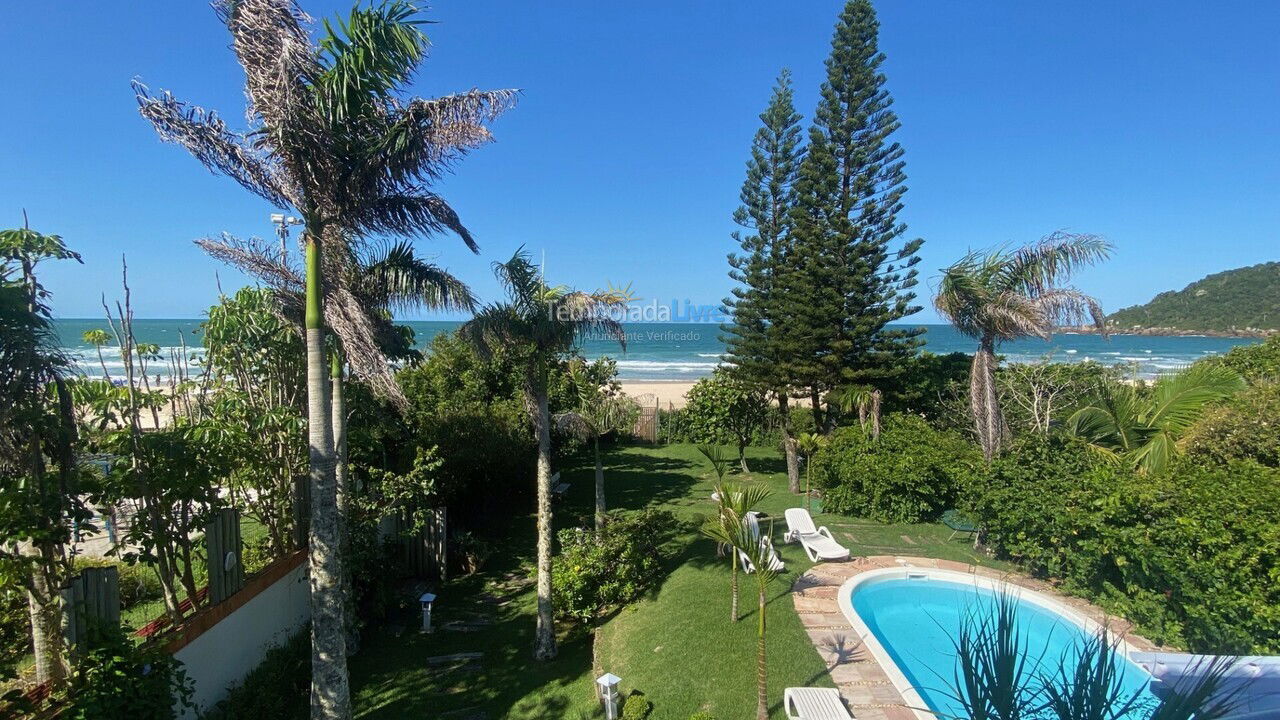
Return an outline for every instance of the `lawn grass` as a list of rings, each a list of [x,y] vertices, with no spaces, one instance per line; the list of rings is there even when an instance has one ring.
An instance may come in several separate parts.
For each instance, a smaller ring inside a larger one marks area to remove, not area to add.
[[[592,683],[597,672],[611,672],[623,678],[623,693],[642,692],[654,705],[653,720],[683,720],[702,709],[723,720],[754,716],[755,703],[756,605],[752,577],[742,575],[741,621],[730,622],[728,560],[716,557],[714,545],[690,528],[680,535],[671,571],[651,594],[602,621],[594,651],[588,628],[562,629],[559,658],[546,664],[532,661],[534,595],[528,581],[533,552],[534,520],[530,516],[513,523],[494,558],[480,575],[450,581],[440,589],[435,624],[479,618],[493,622],[473,632],[416,633],[416,616],[406,612],[398,627],[384,627],[372,633],[351,666],[356,716],[363,719],[417,717],[561,718],[600,717]],[[783,459],[771,449],[750,448],[751,481],[767,483],[774,493],[759,508],[778,519],[772,533],[788,571],[768,588],[767,618],[771,717],[783,717],[780,701],[784,686],[829,684],[823,665],[802,628],[788,594],[793,579],[811,565],[798,545],[782,545],[782,511],[800,502],[787,492]],[[607,495],[610,509],[664,508],[692,524],[711,511],[712,472],[692,445],[613,447],[606,458]],[[842,516],[814,513],[855,554],[905,554],[999,565],[976,553],[964,539],[948,540],[951,531],[939,524],[888,525]],[[556,528],[586,522],[593,504],[593,471],[588,458],[559,468],[572,489],[556,509]],[[431,667],[425,658],[464,652],[483,652],[481,660],[450,666]]]

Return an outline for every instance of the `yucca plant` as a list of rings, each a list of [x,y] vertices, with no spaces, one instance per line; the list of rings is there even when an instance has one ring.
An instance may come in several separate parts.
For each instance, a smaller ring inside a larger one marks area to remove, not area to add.
[[[1089,403],[1072,414],[1066,424],[1068,432],[1087,441],[1097,452],[1114,461],[1128,463],[1143,473],[1157,473],[1165,470],[1179,453],[1181,438],[1212,404],[1231,396],[1245,387],[1245,381],[1234,370],[1221,366],[1196,365],[1182,373],[1157,380],[1150,390],[1131,385],[1105,387]]]

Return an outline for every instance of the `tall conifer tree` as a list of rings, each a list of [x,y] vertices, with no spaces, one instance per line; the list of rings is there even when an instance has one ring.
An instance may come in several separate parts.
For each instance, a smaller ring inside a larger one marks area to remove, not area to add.
[[[732,323],[723,327],[728,353],[738,375],[747,382],[777,396],[782,413],[789,482],[793,492],[799,492],[799,473],[794,436],[788,410],[793,380],[790,374],[788,359],[781,345],[780,330],[786,323],[775,287],[788,259],[795,194],[794,185],[801,157],[799,115],[795,110],[789,69],[781,70],[766,110],[759,116],[762,123],[754,137],[745,180],[740,193],[741,206],[734,212],[733,221],[746,230],[732,233],[742,252],[729,254],[730,277],[738,283],[724,304],[733,314]]]
[[[899,124],[880,68],[886,57],[877,49],[878,22],[870,0],[849,0],[836,25],[808,147],[796,184],[797,202],[793,218],[795,255],[781,289],[796,323],[790,329],[795,372],[808,389],[820,427],[831,427],[821,408],[821,394],[837,386],[856,383],[874,384],[894,375],[897,360],[915,351],[921,330],[886,328],[886,324],[919,311],[913,303],[921,239],[902,240],[907,227],[896,219],[906,190],[902,147],[889,139]]]

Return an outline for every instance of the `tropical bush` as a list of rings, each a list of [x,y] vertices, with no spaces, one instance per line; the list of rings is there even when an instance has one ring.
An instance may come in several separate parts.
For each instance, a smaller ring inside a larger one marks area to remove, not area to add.
[[[1187,433],[1183,440],[1188,454],[1221,463],[1249,459],[1270,467],[1280,467],[1280,381],[1256,383],[1235,396],[1224,405],[1208,411]]]
[[[1142,475],[1129,467],[1104,460],[1090,447],[1074,439],[1028,437],[992,464],[989,478],[968,495],[970,510],[984,527],[986,542],[998,555],[1019,561],[1033,573],[1060,579],[1068,590],[1094,599],[1109,610],[1137,623],[1155,641],[1210,653],[1272,653],[1280,650],[1280,511],[1280,472],[1251,462],[1206,466],[1183,460],[1166,473]]]
[[[556,612],[584,620],[594,619],[599,613],[627,604],[655,585],[661,577],[665,556],[665,547],[681,527],[674,515],[667,511],[647,510],[633,513],[610,512],[605,515],[605,522],[599,531],[583,528],[567,528],[559,532],[561,551],[555,560],[553,575]]]
[[[60,716],[74,720],[97,720],[101,718],[129,718],[137,720],[168,720],[177,716],[177,709],[193,707],[190,700],[195,687],[186,675],[181,663],[158,646],[136,645],[123,628],[101,628],[97,639],[77,660],[71,683],[67,710]]]
[[[769,416],[770,403],[764,393],[737,380],[730,373],[717,369],[711,376],[700,379],[686,394],[688,402],[684,410],[687,429],[687,441],[698,443],[731,443],[738,448],[740,462],[745,473],[744,450],[764,427]]]
[[[831,435],[826,446],[815,454],[812,461],[813,483],[823,489],[823,507],[824,511],[868,517],[882,522],[911,523],[934,519],[954,504],[961,488],[973,482],[981,465],[981,458],[971,443],[955,432],[934,429],[920,417],[909,415],[889,415],[878,441],[858,427],[841,428]]]
[[[1237,346],[1222,356],[1216,356],[1200,360],[1196,365],[1221,366],[1233,370],[1250,382],[1269,381],[1280,380],[1280,334],[1270,336],[1262,343]]]

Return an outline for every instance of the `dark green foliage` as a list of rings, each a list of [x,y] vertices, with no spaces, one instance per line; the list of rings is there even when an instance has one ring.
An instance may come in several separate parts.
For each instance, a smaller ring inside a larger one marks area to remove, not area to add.
[[[1119,310],[1107,318],[1108,323],[1120,329],[1143,328],[1174,328],[1184,331],[1221,331],[1244,330],[1248,328],[1267,329],[1280,328],[1280,262],[1270,262],[1208,275],[1179,291],[1162,292],[1148,303]]]
[[[919,239],[902,242],[907,227],[896,219],[906,191],[902,148],[890,138],[899,125],[881,68],[886,57],[877,49],[878,22],[870,0],[849,0],[836,25],[825,79],[796,184],[793,255],[780,283],[790,321],[782,333],[802,386],[823,391],[845,384],[879,384],[897,373],[897,362],[909,356],[918,343],[919,329],[886,328],[886,324],[917,312],[911,288],[916,285]]]
[[[25,583],[5,582],[0,587],[0,683],[4,682],[4,670],[13,668],[30,650],[30,620]],[[14,568],[6,574],[12,573],[16,578],[17,568]],[[0,710],[5,706],[0,700]]]
[[[904,359],[897,364],[901,371],[887,378],[876,386],[883,392],[883,411],[887,413],[897,412],[921,415],[932,420],[947,412],[947,402],[954,384],[966,382],[973,356],[959,352],[937,354],[926,351]]]
[[[802,118],[794,109],[789,70],[784,69],[779,76],[768,107],[760,116],[763,125],[755,135],[740,196],[741,205],[734,213],[734,222],[747,230],[732,234],[742,253],[729,254],[730,276],[737,284],[724,306],[734,315],[732,323],[723,327],[727,353],[744,382],[769,390],[788,388],[796,383],[789,370],[789,356],[780,332],[791,324],[785,301],[775,292],[779,275],[783,273],[790,254],[792,214],[795,201],[794,185],[801,155],[799,122]]]
[[[192,708],[190,700],[194,687],[181,664],[158,646],[137,646],[123,628],[106,628],[97,643],[78,658],[71,682],[67,710],[60,716],[72,720],[99,720],[103,718],[129,718],[133,720],[168,720],[177,716],[174,708]]]
[[[981,465],[981,457],[970,443],[954,432],[935,430],[918,416],[892,415],[887,418],[878,441],[858,427],[841,428],[831,435],[828,444],[815,455],[812,462],[813,483],[823,489],[823,509],[827,512],[854,515],[892,523],[913,523],[936,519],[945,509],[952,507],[961,488],[973,483]]]
[[[116,567],[118,574],[118,585],[121,608],[126,609],[138,604],[161,598],[161,587],[154,570],[144,565],[123,563],[109,558],[86,556],[78,556],[74,559],[73,566],[75,572],[86,567]]]
[[[973,513],[985,529],[987,542],[999,554],[1019,561],[1032,572],[1062,579],[1068,590],[1093,598],[1109,610],[1138,623],[1143,633],[1157,642],[1184,646],[1197,653],[1272,653],[1280,650],[1280,590],[1275,569],[1280,566],[1280,472],[1244,461],[1221,467],[1178,463],[1167,474],[1142,476],[1121,465],[1104,461],[1085,445],[1069,439],[1028,437],[992,465],[989,480],[974,487],[970,499]]]
[[[711,376],[700,379],[686,394],[685,419],[688,440],[697,443],[731,443],[738,448],[740,461],[744,450],[764,426],[769,414],[769,402],[762,389],[739,379],[736,374],[717,369]]]
[[[1208,411],[1185,435],[1183,441],[1189,454],[1221,463],[1237,460],[1251,460],[1272,468],[1280,468],[1280,381],[1254,384],[1230,399],[1225,405]]]
[[[660,510],[646,510],[633,513],[609,512],[599,533],[587,528],[565,528],[559,534],[561,550],[555,561],[553,577],[556,612],[584,620],[594,619],[602,612],[620,607],[636,599],[661,579],[667,545],[682,527],[671,512]]]
[[[309,661],[310,644],[308,632],[304,630],[291,638],[286,644],[268,651],[260,665],[248,673],[238,686],[232,687],[227,696],[205,715],[205,720],[300,720],[308,717],[308,693],[311,675]]]
[[[1234,370],[1249,382],[1280,381],[1280,333],[1269,337],[1262,343],[1235,347],[1224,355],[1206,358],[1196,364],[1223,365]]]

